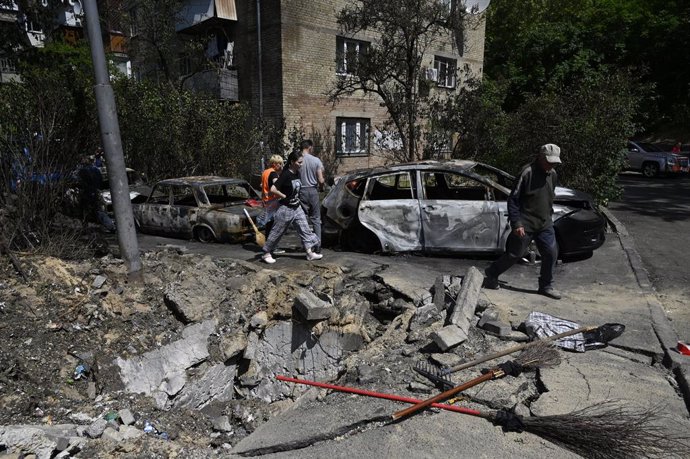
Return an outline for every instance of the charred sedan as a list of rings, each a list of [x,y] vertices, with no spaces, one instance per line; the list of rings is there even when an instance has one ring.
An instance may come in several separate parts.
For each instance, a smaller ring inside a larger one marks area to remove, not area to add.
[[[510,230],[507,208],[507,200],[514,177],[494,167],[471,161],[427,161],[356,171],[340,178],[323,201],[324,226],[323,233],[332,240],[336,237],[344,247],[359,251],[450,253],[502,253]],[[561,257],[588,255],[604,243],[605,219],[595,208],[589,195],[557,186],[553,219]]]
[[[252,239],[253,235],[249,222],[244,213],[245,208],[254,220],[261,210],[245,205],[247,199],[259,199],[258,193],[245,180],[212,176],[198,176],[163,180],[155,184],[149,197],[140,196],[135,198],[132,205],[136,226],[142,232],[184,238],[194,238],[202,242],[224,241],[229,242],[239,242]]]

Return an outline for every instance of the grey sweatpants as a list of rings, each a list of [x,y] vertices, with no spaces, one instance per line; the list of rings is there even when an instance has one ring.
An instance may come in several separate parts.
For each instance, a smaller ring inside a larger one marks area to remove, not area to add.
[[[293,222],[305,250],[310,249],[319,244],[319,239],[310,228],[303,210],[300,206],[294,209],[281,205],[275,214],[274,219],[274,223],[263,249],[264,253],[271,253],[277,246],[280,240],[289,227]]]
[[[318,190],[316,187],[303,187],[300,190],[300,199],[301,205],[306,215],[313,226],[313,230],[319,240],[319,245],[321,242],[321,205]]]

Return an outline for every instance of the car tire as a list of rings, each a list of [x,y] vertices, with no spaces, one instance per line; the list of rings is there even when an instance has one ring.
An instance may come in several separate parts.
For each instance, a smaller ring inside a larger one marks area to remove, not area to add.
[[[642,169],[642,175],[648,178],[652,178],[656,177],[659,173],[659,166],[657,163],[651,162],[647,162],[643,164]]]
[[[204,226],[199,226],[194,230],[195,237],[199,242],[206,243],[214,242],[215,238],[212,231],[208,227]]]
[[[363,253],[373,253],[381,250],[380,242],[377,236],[373,232],[366,228],[357,221],[353,226],[344,231],[341,235],[341,245],[347,250]]]

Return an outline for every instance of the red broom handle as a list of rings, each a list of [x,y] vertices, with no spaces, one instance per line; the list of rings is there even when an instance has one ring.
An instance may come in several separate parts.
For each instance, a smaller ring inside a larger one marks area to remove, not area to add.
[[[495,370],[491,370],[485,374],[463,384],[450,389],[431,398],[421,401],[410,407],[396,412],[392,415],[392,419],[395,420],[406,416],[433,405],[467,389],[494,378],[496,374]]]
[[[343,392],[396,401],[414,404],[422,402],[422,400],[413,398],[377,392],[337,385],[312,381],[277,375],[276,378],[281,381],[313,386]],[[432,407],[471,415],[484,417],[483,413],[476,410],[451,405],[436,403],[431,403]]]

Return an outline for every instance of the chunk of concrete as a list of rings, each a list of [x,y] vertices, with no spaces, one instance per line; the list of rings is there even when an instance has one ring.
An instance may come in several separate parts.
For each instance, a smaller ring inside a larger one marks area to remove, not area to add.
[[[175,388],[179,389],[186,379],[185,373],[186,369],[203,361],[209,357],[207,346],[208,337],[215,329],[215,321],[207,321],[186,327],[182,332],[182,339],[178,340],[140,356],[127,360],[118,357],[114,362],[120,369],[120,375],[126,389],[130,392],[150,395],[154,392],[158,392],[164,389],[167,393],[174,392]],[[174,380],[174,387],[169,387]]]
[[[248,342],[247,337],[243,331],[238,331],[228,335],[222,335],[219,347],[225,361],[237,355],[245,349],[247,348]]]
[[[247,343],[244,349],[243,358],[250,360],[254,360],[256,352],[259,340],[259,336],[256,332],[252,331],[247,338]]]
[[[212,426],[215,431],[226,432],[232,432],[233,428],[231,424],[228,416],[220,416],[212,419]]]
[[[446,307],[445,301],[446,293],[446,289],[444,283],[444,279],[442,275],[436,278],[434,285],[433,302],[439,312],[444,310]]]
[[[448,325],[430,335],[432,339],[440,349],[444,352],[467,340],[468,336],[466,332],[456,325]]]
[[[102,275],[97,275],[92,284],[93,289],[99,289],[103,286],[107,279],[107,277]]]
[[[86,429],[85,433],[87,437],[92,438],[99,438],[103,433],[107,426],[107,422],[104,418],[100,418],[95,421]]]
[[[477,322],[477,327],[482,328],[483,328],[484,324],[485,324],[490,321],[497,321],[499,317],[498,318],[498,313],[496,310],[492,309],[488,309],[483,312],[481,317],[478,323]]]
[[[174,402],[174,407],[181,407],[199,410],[213,402],[226,402],[232,399],[234,390],[234,381],[237,371],[237,367],[233,365],[227,366],[223,364],[218,364],[207,369],[202,375],[187,383]]]
[[[498,336],[503,337],[510,335],[512,330],[509,324],[499,321],[488,321],[483,325],[483,329],[489,332]]]
[[[249,324],[251,328],[257,329],[261,329],[265,327],[268,322],[268,315],[266,311],[259,311],[251,317]]]
[[[329,319],[334,311],[334,307],[328,303],[320,299],[312,293],[306,290],[302,290],[295,299],[295,307],[302,317],[309,321],[318,320],[324,320]]]
[[[118,414],[123,425],[129,425],[134,424],[135,420],[135,419],[130,409],[124,409],[120,410],[119,410]]]
[[[413,331],[425,327],[441,319],[441,315],[436,304],[434,303],[429,303],[417,308],[410,322],[409,330]]]
[[[452,310],[447,318],[447,325],[453,324],[459,327],[466,333],[469,329],[479,297],[484,276],[476,267],[472,266],[468,269]]]

